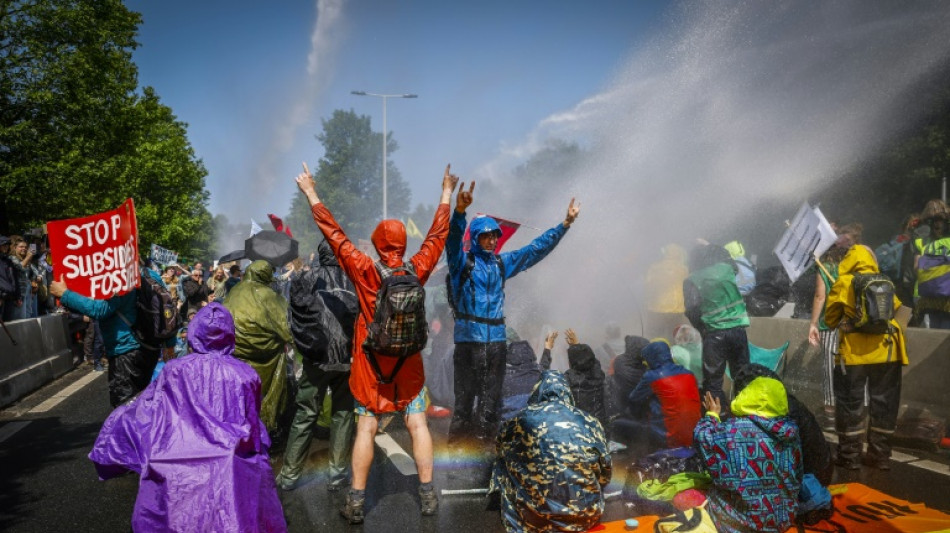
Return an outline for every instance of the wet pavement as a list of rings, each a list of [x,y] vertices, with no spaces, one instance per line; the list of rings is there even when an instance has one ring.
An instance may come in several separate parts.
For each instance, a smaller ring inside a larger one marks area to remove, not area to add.
[[[128,531],[138,484],[136,476],[130,475],[105,482],[98,481],[92,464],[86,457],[109,410],[105,377],[84,366],[0,413],[0,531],[18,532],[79,531],[85,532]],[[437,516],[421,517],[417,492],[418,482],[408,453],[412,446],[404,426],[397,418],[386,428],[386,436],[379,437],[367,492],[365,524],[351,527],[338,513],[344,494],[327,491],[323,474],[327,459],[326,441],[314,440],[301,481],[295,490],[279,492],[290,532],[366,531],[371,532],[407,531],[440,532],[445,531],[504,532],[498,511],[489,509],[488,499],[482,495],[442,495]],[[836,482],[859,481],[891,495],[950,513],[950,462],[947,451],[932,453],[916,450],[898,449],[889,472],[866,469],[835,474]],[[473,449],[448,449],[445,442],[449,419],[432,419],[431,424],[435,449],[435,484],[438,490],[487,488],[487,460]],[[614,455],[614,478],[606,492],[619,492],[624,479],[624,468],[633,458],[621,452]],[[611,498],[607,504],[604,521],[627,519],[621,498]],[[276,473],[280,467],[280,457],[271,460]]]

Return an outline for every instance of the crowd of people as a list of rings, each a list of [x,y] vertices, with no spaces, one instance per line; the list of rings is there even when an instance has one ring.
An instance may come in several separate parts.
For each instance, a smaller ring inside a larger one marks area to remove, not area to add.
[[[902,368],[908,361],[899,309],[913,306],[912,324],[950,329],[950,269],[936,258],[950,252],[947,205],[935,199],[903,226],[901,235],[877,251],[863,245],[860,224],[835,227],[839,240],[815,262],[808,340],[823,353],[824,417],[832,419],[839,441],[835,450],[825,441],[820,421],[785,386],[776,370],[752,362],[746,331],[753,302],[764,295],[753,263],[738,240],[722,246],[701,241],[687,251],[674,243],[662,249],[663,260],[646,272],[649,310],[686,317],[665,340],[623,334],[612,324],[602,350],[582,342],[574,329],[566,329],[567,370],[550,370],[558,331],[547,333],[541,358],[505,321],[505,282],[551,255],[580,214],[580,204],[571,199],[564,220],[517,250],[498,253],[499,225],[489,216],[465,217],[474,200],[474,181],[466,188],[447,166],[433,222],[417,253],[407,256],[405,225],[384,219],[370,237],[378,259],[355,247],[321,199],[309,170],[296,177],[324,240],[309,263],[282,269],[263,260],[205,271],[199,262],[192,267],[142,265],[142,273],[168,293],[182,319],[182,329],[154,344],[137,331],[137,292],[96,301],[69,290],[65,281],[49,281],[48,265],[23,242],[0,237],[0,281],[5,316],[35,313],[44,297],[86,317],[91,360],[97,365],[97,349],[107,357],[110,401],[114,408],[90,456],[104,479],[128,469],[142,478],[133,524],[156,530],[195,519],[213,529],[280,530],[286,527],[275,491],[296,489],[326,396],[330,395],[330,455],[324,480],[329,491],[345,489],[341,514],[350,524],[361,524],[380,417],[401,413],[413,444],[421,515],[435,515],[440,503],[433,482],[433,445],[426,413],[431,403],[422,351],[450,361],[452,412],[448,438],[449,447],[474,447],[493,457],[489,491],[500,500],[502,521],[508,531],[580,531],[597,524],[604,510],[603,490],[612,477],[611,451],[626,448],[637,457],[683,448],[700,459],[697,474],[708,480],[696,501],[719,531],[784,531],[816,508],[812,500],[830,483],[834,468],[889,470],[890,436],[896,427]],[[428,349],[423,289],[445,252],[449,316],[441,312]],[[175,457],[174,446],[209,451],[209,467],[193,474],[166,460],[167,472],[152,465],[158,457]],[[200,508],[231,510],[207,516],[161,506],[188,497]],[[282,467],[275,477],[267,458],[276,439],[284,443]],[[869,284],[879,287],[894,287],[876,307],[881,317],[871,312]],[[238,505],[238,494],[253,493],[254,513]],[[245,427],[239,439],[222,439],[223,428]],[[207,490],[223,476],[227,490]],[[172,443],[167,435],[175,430],[187,436]],[[242,457],[240,465],[220,460],[229,455]],[[867,406],[870,421],[865,431],[861,412]],[[723,387],[728,368],[732,390]]]

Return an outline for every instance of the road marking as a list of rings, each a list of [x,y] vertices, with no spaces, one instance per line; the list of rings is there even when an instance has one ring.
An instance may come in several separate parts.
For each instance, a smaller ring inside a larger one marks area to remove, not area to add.
[[[898,462],[905,463],[918,460],[919,458],[915,456],[907,454],[897,451],[892,451],[891,455],[891,459]]]
[[[8,423],[1,428],[0,429],[0,443],[2,443],[24,428],[32,422],[30,421],[17,421]]]
[[[68,397],[84,387],[97,378],[105,373],[93,371],[75,382],[46,400],[29,411],[29,413],[44,413],[52,409]]]
[[[919,460],[908,464],[946,476],[950,476],[950,466],[935,461],[927,460]]]
[[[390,435],[384,433],[376,435],[375,439],[375,443],[379,446],[402,475],[406,476],[418,474],[416,468],[414,461],[399,445]]]

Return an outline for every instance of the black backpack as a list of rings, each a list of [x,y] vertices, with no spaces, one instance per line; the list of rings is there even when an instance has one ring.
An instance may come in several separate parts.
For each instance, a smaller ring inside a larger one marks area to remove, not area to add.
[[[165,341],[175,336],[182,326],[182,319],[178,308],[175,304],[169,291],[159,282],[155,280],[143,269],[140,275],[141,282],[139,287],[136,291],[136,301],[137,315],[134,325],[119,311],[118,316],[131,328],[138,342],[145,348],[152,350],[158,350]]]
[[[410,262],[401,267],[389,268],[378,261],[375,265],[382,281],[381,286],[377,293],[376,306],[372,321],[368,326],[368,333],[363,346],[376,373],[380,383],[390,383],[407,357],[420,352],[426,345],[428,338],[428,330],[425,307],[425,292]],[[400,359],[389,377],[384,377],[374,356],[396,357]]]
[[[852,289],[854,293],[856,316],[854,323],[855,330],[866,334],[884,334],[891,333],[891,326],[890,322],[894,317],[894,301],[895,287],[893,283],[885,274],[853,274]]]

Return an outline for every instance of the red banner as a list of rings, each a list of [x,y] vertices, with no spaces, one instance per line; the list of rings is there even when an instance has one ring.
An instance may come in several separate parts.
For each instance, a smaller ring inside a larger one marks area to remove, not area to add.
[[[115,210],[86,217],[48,222],[47,226],[51,251],[54,262],[54,279],[59,280],[64,275],[68,289],[91,298],[102,300],[127,293],[139,286],[137,227],[133,199],[129,199]]]
[[[501,253],[501,250],[506,241],[511,238],[520,227],[520,223],[501,218],[493,215],[486,215],[478,212],[475,217],[488,216],[493,218],[500,227],[501,233],[499,237],[494,251],[496,254]],[[463,250],[469,251],[471,245],[470,226],[467,227],[463,237]]]

